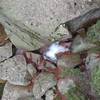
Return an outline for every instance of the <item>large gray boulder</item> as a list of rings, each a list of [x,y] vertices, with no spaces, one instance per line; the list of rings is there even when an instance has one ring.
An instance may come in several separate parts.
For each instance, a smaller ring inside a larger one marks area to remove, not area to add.
[[[26,25],[30,28],[41,34],[43,37],[45,33],[46,37],[47,36],[52,32],[55,30],[55,29],[59,24],[71,19],[82,14],[87,11],[95,7],[97,7],[97,4],[91,0],[37,0],[39,1],[35,0],[0,0],[0,8],[2,8],[3,12],[12,19],[14,19],[20,22],[25,24]]]
[[[71,19],[76,17],[88,11],[93,8],[98,7],[95,2],[91,4],[87,2],[93,2],[89,0],[66,0],[68,1],[62,0],[23,0],[5,0],[1,0],[0,5],[0,23],[2,23],[8,36],[14,45],[19,48],[23,48],[29,50],[35,50],[40,48],[44,46],[45,45],[47,45],[52,42],[55,41],[55,39],[54,39],[56,35],[55,34],[57,34],[56,40],[58,40],[60,40],[58,39],[66,36],[64,35],[68,33],[60,33],[57,30],[58,34],[54,32],[56,27],[60,24]],[[54,34],[52,34],[53,32]]]

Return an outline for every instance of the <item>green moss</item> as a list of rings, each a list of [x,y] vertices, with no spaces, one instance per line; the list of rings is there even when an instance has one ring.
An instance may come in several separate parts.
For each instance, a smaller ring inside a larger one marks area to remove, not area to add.
[[[84,95],[83,97],[83,93],[82,95],[78,90],[78,88],[72,88],[72,90],[71,88],[67,94],[66,93],[68,100],[85,100]]]
[[[64,96],[69,100],[85,100],[85,98],[83,94],[78,90],[78,87],[74,88],[71,88]],[[58,97],[57,97],[53,100],[62,100]]]
[[[94,48],[93,48],[88,51],[91,53],[95,53],[99,54],[100,52],[100,47],[99,46]]]
[[[65,96],[69,99],[67,100],[85,100],[84,97],[84,95],[80,92],[81,88],[82,87],[76,86],[78,87],[72,88],[67,92],[66,92]],[[76,77],[74,76],[78,77],[77,76],[81,78],[79,79],[82,79],[82,77],[81,73],[79,69],[76,69],[64,68],[62,74],[61,73],[62,77],[65,77],[69,76]],[[61,100],[58,98],[56,99],[54,100]]]
[[[79,69],[75,69],[67,68],[63,68],[62,74],[61,75],[62,77],[71,76],[81,76],[81,73]]]
[[[87,35],[88,40],[99,45],[100,45],[100,21],[98,21],[95,25],[91,26],[88,30]]]
[[[91,84],[94,89],[95,90],[97,95],[100,95],[100,66],[98,66],[94,68],[92,72],[92,80]]]
[[[1,99],[4,87],[4,83],[0,83],[0,99]]]

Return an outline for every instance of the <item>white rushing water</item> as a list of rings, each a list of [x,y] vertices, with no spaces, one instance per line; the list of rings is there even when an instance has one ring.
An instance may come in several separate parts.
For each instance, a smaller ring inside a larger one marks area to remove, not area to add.
[[[61,53],[63,53],[71,50],[68,48],[63,47],[65,46],[59,45],[59,42],[54,42],[56,43],[51,44],[48,49],[44,54],[44,59],[51,60],[49,61],[56,62],[57,61],[57,57],[56,54]]]

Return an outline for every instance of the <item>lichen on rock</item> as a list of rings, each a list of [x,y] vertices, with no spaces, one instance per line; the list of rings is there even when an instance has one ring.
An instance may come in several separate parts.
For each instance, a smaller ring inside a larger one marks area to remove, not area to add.
[[[87,34],[87,39],[92,42],[96,44],[100,45],[100,20],[98,20],[97,23],[89,28]]]

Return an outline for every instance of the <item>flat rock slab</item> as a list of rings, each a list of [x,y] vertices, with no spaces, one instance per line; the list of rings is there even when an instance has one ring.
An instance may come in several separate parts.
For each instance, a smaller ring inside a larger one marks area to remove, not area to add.
[[[47,37],[49,34],[50,33],[54,31],[54,30],[59,24],[76,17],[77,16],[81,14],[83,14],[83,12],[85,12],[95,7],[97,7],[97,4],[94,2],[93,4],[92,0],[91,1],[89,0],[12,0],[0,0],[0,8],[2,8],[3,12],[7,14],[11,19],[14,19],[23,23],[32,29],[44,36],[44,33]]]

